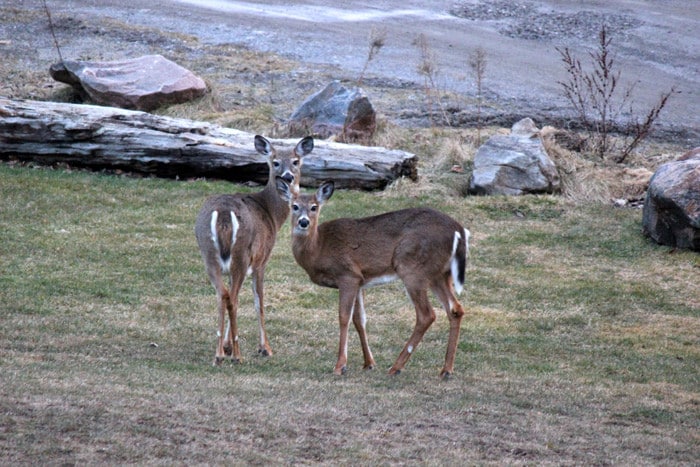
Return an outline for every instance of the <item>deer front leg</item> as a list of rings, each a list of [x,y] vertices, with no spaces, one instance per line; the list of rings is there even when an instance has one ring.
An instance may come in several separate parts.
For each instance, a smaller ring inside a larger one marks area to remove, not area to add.
[[[258,352],[261,356],[272,356],[272,351],[265,331],[264,304],[263,297],[264,299],[263,283],[264,279],[262,270],[253,272],[252,284],[255,306],[258,317],[259,331],[260,338]]]
[[[429,302],[426,289],[410,290],[408,291],[416,309],[416,323],[412,334],[396,361],[389,371],[391,375],[399,374],[412,354],[418,346],[427,330],[435,320],[435,313]]]
[[[341,287],[339,290],[339,325],[340,331],[338,357],[334,370],[334,375],[344,375],[347,371],[347,358],[348,336],[349,324],[353,314],[353,308],[356,296],[358,292],[359,286],[353,286]]]
[[[366,315],[364,305],[364,292],[361,288],[357,294],[353,311],[353,322],[359,336],[362,348],[364,360],[364,369],[374,369],[375,363],[368,342],[368,337],[366,331]]]

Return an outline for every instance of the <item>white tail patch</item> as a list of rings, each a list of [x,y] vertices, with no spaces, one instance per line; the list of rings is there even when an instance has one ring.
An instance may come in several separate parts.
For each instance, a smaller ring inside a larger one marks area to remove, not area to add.
[[[220,246],[218,237],[217,224],[218,216],[219,214],[217,210],[212,211],[210,225],[211,239],[217,252],[220,252]],[[232,227],[231,242],[231,249],[232,251],[234,246],[239,228],[239,223],[234,212],[230,211]],[[222,272],[226,273],[230,270],[231,262],[230,256],[224,260],[219,254],[218,259],[219,265],[221,268]]]
[[[211,238],[217,250],[218,250],[219,246],[217,232],[216,228],[218,217],[218,211],[214,210],[211,215],[210,228]]]
[[[453,245],[450,262],[451,274],[455,291],[459,296],[462,292],[463,286],[459,279],[459,262],[456,256],[457,249],[462,236],[459,231],[455,231],[453,241]],[[468,241],[469,235],[468,230],[465,229],[464,235],[465,233],[468,249]]]

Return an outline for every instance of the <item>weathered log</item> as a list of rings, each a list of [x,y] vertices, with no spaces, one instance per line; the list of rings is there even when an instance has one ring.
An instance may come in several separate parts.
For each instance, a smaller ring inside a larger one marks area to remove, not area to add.
[[[59,163],[96,170],[115,169],[172,178],[210,177],[239,182],[251,181],[265,184],[268,172],[266,161],[254,149],[252,134],[203,122],[159,116],[143,112],[108,107],[0,98],[0,159],[13,159],[47,165]],[[315,142],[314,152],[305,158],[301,184],[310,187],[318,186],[324,180],[334,180],[339,187],[371,190],[384,188],[387,184],[402,176],[417,180],[417,156],[403,151],[319,141]],[[278,148],[293,147],[297,139],[272,139],[273,144]]]

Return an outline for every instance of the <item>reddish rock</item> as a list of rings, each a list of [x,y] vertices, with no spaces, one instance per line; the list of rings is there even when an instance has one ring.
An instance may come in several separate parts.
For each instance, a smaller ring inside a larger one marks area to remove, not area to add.
[[[291,116],[289,122],[289,131],[292,136],[303,136],[309,134],[315,135],[320,138],[327,138],[335,135],[340,142],[347,142],[368,141],[373,135],[376,129],[376,114],[370,101],[360,88],[348,89],[341,85],[339,81],[333,81],[322,90],[308,97]]]
[[[658,243],[679,248],[687,248],[700,251],[700,148],[696,148],[675,161],[663,165],[659,168],[651,179],[644,206],[643,217],[643,228],[645,233]]]
[[[106,62],[72,61],[64,61],[51,66],[50,73],[54,79],[71,85],[95,103],[108,106],[147,111],[166,105],[185,102],[200,97],[206,93],[206,83],[190,71],[159,55],[149,55],[127,60]]]

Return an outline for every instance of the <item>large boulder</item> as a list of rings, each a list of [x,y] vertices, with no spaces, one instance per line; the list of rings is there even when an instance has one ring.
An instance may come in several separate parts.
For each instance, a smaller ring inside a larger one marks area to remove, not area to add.
[[[322,138],[327,138],[334,136],[340,141],[345,142],[368,141],[373,135],[376,129],[376,113],[368,98],[360,88],[347,89],[337,80],[330,83],[322,90],[310,96],[294,111],[289,120],[289,126],[290,136],[300,136],[312,134]]]
[[[469,188],[470,193],[480,195],[521,195],[535,193],[553,193],[560,190],[560,178],[554,163],[547,154],[536,127],[531,119],[523,119],[514,125],[510,135],[495,135],[479,148],[474,159],[474,166]]]
[[[127,60],[103,62],[79,61],[63,61],[50,66],[50,74],[56,80],[69,84],[97,104],[134,110],[150,111],[162,106],[188,101],[206,94],[206,83],[190,71],[160,55],[149,55]]]
[[[645,233],[658,243],[679,248],[689,248],[700,252],[700,147],[686,154],[676,161],[665,164],[658,168],[650,182],[645,201],[643,212],[643,229]]]

